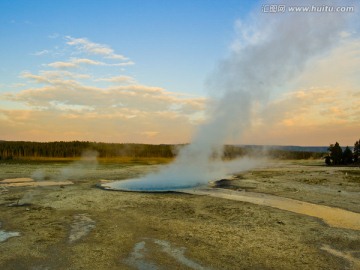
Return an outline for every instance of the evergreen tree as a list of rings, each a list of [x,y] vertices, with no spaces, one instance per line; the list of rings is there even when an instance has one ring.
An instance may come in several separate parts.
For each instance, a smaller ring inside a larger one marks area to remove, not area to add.
[[[353,154],[350,148],[347,146],[343,153],[342,160],[344,165],[353,163]]]
[[[360,158],[360,140],[359,140],[357,141],[356,141],[354,145],[354,149],[353,154],[354,162],[359,162]]]
[[[325,161],[326,165],[331,165],[331,158],[328,154],[328,156],[325,156]]]
[[[343,157],[342,149],[339,144],[337,141],[334,146],[332,143],[328,149],[330,153],[329,154],[333,165],[338,165],[342,163],[342,155]]]

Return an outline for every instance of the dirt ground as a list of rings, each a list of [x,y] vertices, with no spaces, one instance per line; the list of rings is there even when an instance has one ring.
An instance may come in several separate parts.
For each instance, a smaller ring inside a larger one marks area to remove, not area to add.
[[[109,164],[87,169],[82,178],[64,179],[73,181],[74,185],[34,187],[0,187],[0,236],[12,233],[20,233],[0,242],[0,269],[149,269],[343,269],[360,269],[360,231],[330,227],[320,219],[265,206],[218,198],[177,193],[140,193],[102,190],[95,186],[102,179],[124,179],[138,176],[146,172],[158,169],[158,165],[126,164],[128,165]],[[267,167],[240,174],[222,187],[230,189],[266,193],[309,202],[341,208],[360,213],[360,169],[356,167],[325,167],[318,161],[282,161],[269,163]],[[47,181],[66,165],[49,163],[28,165],[0,164],[0,179],[20,177],[32,177],[41,170]]]

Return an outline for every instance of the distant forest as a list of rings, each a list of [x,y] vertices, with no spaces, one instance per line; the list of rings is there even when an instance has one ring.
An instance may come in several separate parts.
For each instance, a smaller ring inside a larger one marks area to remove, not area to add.
[[[101,143],[97,142],[79,141],[63,142],[65,141],[49,142],[36,142],[14,141],[0,141],[0,160],[12,160],[38,158],[80,158],[85,151],[97,151],[98,157],[103,158],[128,157],[135,158],[174,158],[177,154],[179,149],[185,145],[174,145],[162,144],[158,145],[146,144]],[[266,151],[267,156],[280,159],[300,159],[319,158],[324,157],[325,153],[321,152],[284,150],[285,149],[270,149]],[[223,159],[232,159],[246,154],[255,155],[255,154],[262,155],[264,152],[262,146],[240,146],[228,145],[224,147]]]
[[[52,142],[36,142],[14,141],[0,141],[0,160],[21,159],[42,157],[47,158],[74,158],[81,157],[84,152],[89,150],[98,152],[98,157],[104,158],[119,157],[162,157],[169,158],[174,157],[175,150],[175,146],[169,145],[132,144],[108,143],[102,143],[83,141],[76,141],[66,142],[62,141]]]

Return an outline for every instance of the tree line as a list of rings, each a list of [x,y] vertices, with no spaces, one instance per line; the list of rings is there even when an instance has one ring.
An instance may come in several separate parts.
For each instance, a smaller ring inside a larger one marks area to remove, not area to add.
[[[76,141],[66,142],[62,141],[52,142],[37,142],[15,141],[0,141],[0,160],[22,159],[43,157],[52,158],[72,158],[81,157],[82,153],[89,150],[96,151],[99,157],[109,158],[114,157],[131,157],[135,158],[142,157],[162,157],[169,158],[174,157],[176,151],[176,147],[172,145],[131,144],[111,143],[102,143],[83,141]]]
[[[15,141],[0,141],[0,160],[11,160],[35,158],[76,158],[81,157],[84,152],[89,150],[97,152],[100,158],[128,157],[135,158],[172,158],[176,156],[179,150],[183,145],[176,145],[162,144],[158,145],[146,144],[114,143],[107,143],[83,141],[74,141],[66,142],[62,141],[52,142],[37,142]],[[290,151],[275,149],[271,149],[266,152],[267,156],[280,159],[298,159],[321,158],[325,153],[305,151]],[[223,151],[222,158],[227,159],[231,159],[246,155],[264,155],[265,153],[261,151],[262,147],[254,148],[245,147],[234,145],[225,145]]]
[[[328,165],[344,165],[355,164],[360,163],[360,140],[359,140],[354,143],[354,147],[352,151],[347,145],[346,147],[343,151],[343,149],[337,141],[335,144],[331,144],[328,149],[328,153],[325,157],[325,163]]]

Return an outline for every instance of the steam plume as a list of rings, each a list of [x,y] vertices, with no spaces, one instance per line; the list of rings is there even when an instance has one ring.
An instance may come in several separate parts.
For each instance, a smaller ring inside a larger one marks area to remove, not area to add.
[[[352,16],[348,13],[308,13],[304,12],[292,13],[288,12],[275,14],[261,13],[261,8],[257,7],[256,22],[253,17],[244,22],[237,22],[238,30],[238,37],[234,43],[229,56],[219,64],[217,69],[212,75],[207,84],[213,98],[207,111],[208,119],[206,123],[200,126],[191,144],[181,150],[175,162],[158,173],[152,174],[140,179],[115,182],[109,185],[113,188],[142,190],[151,189],[172,189],[206,183],[210,180],[227,174],[249,169],[256,165],[255,160],[243,159],[235,163],[222,162],[220,159],[224,143],[233,138],[239,138],[251,124],[253,106],[265,105],[271,90],[285,87],[293,77],[301,72],[309,61],[331,49],[340,38],[340,32],[345,30],[347,19]],[[301,5],[312,4],[321,5],[320,1],[313,2],[301,1]],[[330,5],[330,1],[322,3]],[[292,2],[286,1],[287,6]],[[294,0],[293,4],[300,4]],[[332,3],[336,7],[336,2]]]
[[[74,162],[68,166],[65,167],[60,170],[60,175],[58,176],[58,180],[66,180],[70,179],[75,180],[79,180],[88,172],[97,168],[98,162],[97,163],[98,152],[91,150],[87,150],[82,153],[81,158],[80,160]]]

